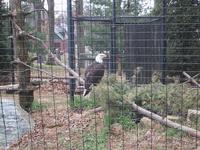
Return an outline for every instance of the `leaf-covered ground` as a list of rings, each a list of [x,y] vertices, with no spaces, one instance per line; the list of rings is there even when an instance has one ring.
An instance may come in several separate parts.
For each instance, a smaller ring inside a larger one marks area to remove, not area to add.
[[[34,109],[31,115],[35,122],[35,128],[25,135],[17,142],[12,145],[9,149],[12,150],[30,150],[28,149],[41,150],[45,149],[52,150],[58,149],[61,150],[83,150],[81,149],[90,150],[108,150],[106,149],[119,150],[123,149],[126,150],[148,150],[146,149],[159,150],[169,149],[172,150],[189,150],[196,149],[200,148],[200,139],[186,135],[186,134],[171,128],[167,128],[154,121],[150,122],[140,121],[142,122],[130,129],[124,129],[120,124],[110,125],[106,125],[106,122],[104,118],[105,112],[92,113],[88,115],[84,115],[88,110],[81,109],[80,111],[70,109],[68,103],[68,99],[66,95],[66,90],[61,92],[61,89],[67,89],[63,83],[56,83],[56,86],[54,86],[54,90],[52,92],[51,84],[47,84],[42,87],[40,91],[36,91],[35,94],[36,100],[40,105]]]

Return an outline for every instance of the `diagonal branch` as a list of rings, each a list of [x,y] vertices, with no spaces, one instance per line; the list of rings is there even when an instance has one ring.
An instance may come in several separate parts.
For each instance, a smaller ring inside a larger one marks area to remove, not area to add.
[[[189,80],[190,81],[194,83],[198,88],[200,88],[200,84],[192,77],[184,71],[183,73]]]
[[[197,74],[192,77],[193,79],[197,78],[200,74],[199,72],[198,74]],[[187,83],[191,81],[189,80],[188,80],[183,83]]]
[[[85,83],[84,79],[80,77],[78,73],[77,73],[72,69],[63,63],[51,52],[52,53],[50,53],[52,57],[53,57],[57,64],[58,64],[64,68],[71,74],[75,77],[73,78],[76,78],[80,83],[84,84]]]
[[[77,73],[72,69],[68,66],[63,63],[51,52],[50,53],[50,54],[54,59],[58,65],[62,66],[64,68],[71,74],[72,74],[73,77],[77,79],[80,83],[84,84],[85,83],[84,79],[80,77],[78,73]],[[20,33],[24,36],[26,36],[31,39],[37,41],[41,43],[44,48],[50,51],[48,46],[43,40],[28,33],[24,31],[15,23],[14,24],[17,29],[18,29],[19,33]]]

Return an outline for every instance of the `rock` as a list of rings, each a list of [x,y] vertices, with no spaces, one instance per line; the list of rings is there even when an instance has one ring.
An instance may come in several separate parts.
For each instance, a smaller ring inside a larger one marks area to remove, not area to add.
[[[187,120],[187,121],[192,122],[196,122],[198,118],[199,121],[200,119],[200,111],[196,110],[189,109],[188,111]]]
[[[179,117],[175,116],[168,115],[167,118],[168,119],[172,121],[175,121],[181,119]]]
[[[147,127],[151,127],[151,124],[152,120],[146,117],[144,117],[141,119],[141,123],[142,123]]]
[[[123,133],[123,129],[121,124],[117,123],[115,123],[111,125],[111,133],[114,135],[121,135]]]
[[[1,148],[5,148],[8,146],[12,143],[17,141],[22,135],[28,132],[32,129],[34,128],[34,123],[32,119],[30,118],[29,114],[22,109],[18,104],[13,101],[15,100],[2,99],[2,101],[0,104],[0,108],[2,108],[2,110],[0,112],[0,150]]]
[[[141,123],[143,123],[146,128],[160,129],[161,127],[160,123],[157,122],[146,117],[144,117],[141,119]]]

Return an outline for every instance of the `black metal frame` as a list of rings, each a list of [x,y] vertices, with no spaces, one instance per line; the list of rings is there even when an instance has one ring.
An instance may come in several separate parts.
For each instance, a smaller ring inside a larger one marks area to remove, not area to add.
[[[165,79],[165,73],[164,71],[166,67],[166,45],[167,47],[166,38],[166,28],[165,23],[166,25],[166,19],[165,19],[167,11],[167,1],[163,0],[163,12],[162,16],[149,16],[145,17],[131,16],[116,16],[116,0],[112,0],[112,15],[111,17],[107,17],[87,16],[83,16],[73,17],[72,12],[72,5],[71,0],[68,0],[68,5],[67,9],[68,17],[68,50],[69,64],[71,68],[75,70],[75,57],[74,59],[75,54],[74,49],[75,51],[74,44],[74,21],[77,21],[102,22],[111,24],[111,53],[109,61],[109,69],[111,73],[116,73],[117,68],[116,59],[117,50],[116,43],[116,25],[121,24],[135,24],[133,23],[127,23],[119,21],[118,20],[130,18],[133,19],[145,18],[150,19],[162,19],[162,26],[163,40],[163,44],[164,48],[162,56],[162,62],[160,62],[161,66],[163,69],[162,79],[163,83],[165,82],[164,77]],[[71,79],[70,86],[70,99],[74,100],[75,83],[74,79]]]

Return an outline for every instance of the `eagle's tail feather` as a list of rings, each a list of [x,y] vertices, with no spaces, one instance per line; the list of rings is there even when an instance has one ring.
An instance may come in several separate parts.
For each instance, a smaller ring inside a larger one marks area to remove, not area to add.
[[[90,91],[90,89],[84,89],[83,97],[84,96],[86,96]]]

